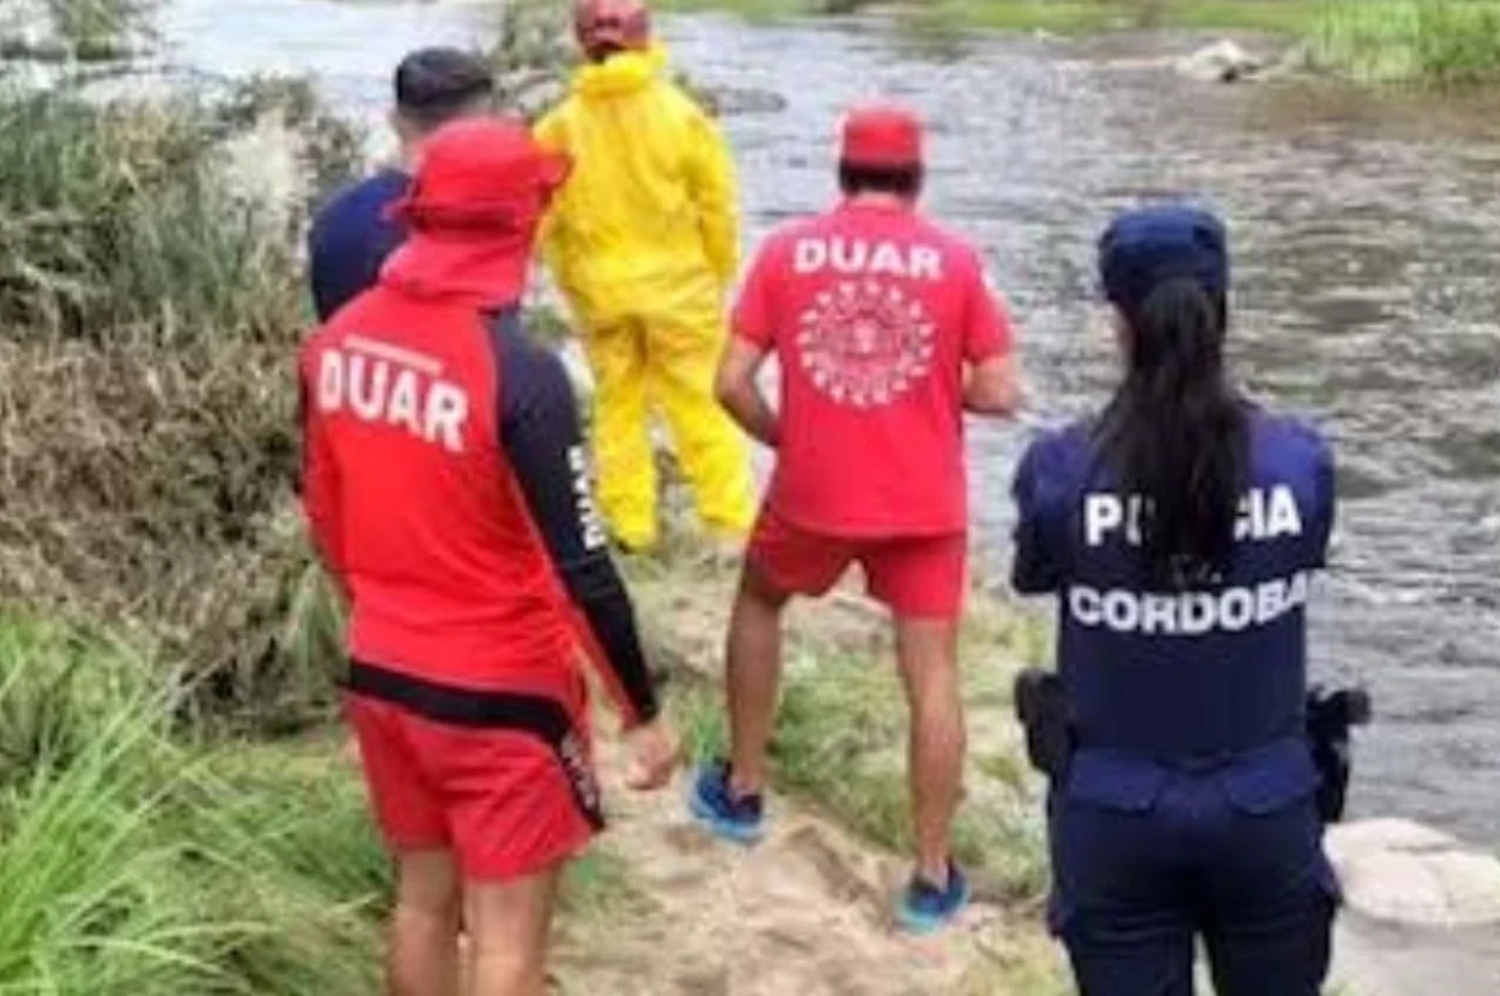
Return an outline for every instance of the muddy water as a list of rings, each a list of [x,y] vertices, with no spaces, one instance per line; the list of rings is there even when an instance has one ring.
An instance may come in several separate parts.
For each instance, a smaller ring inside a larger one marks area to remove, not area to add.
[[[896,95],[922,106],[936,126],[931,208],[980,242],[1021,323],[1039,418],[1052,421],[1088,409],[1109,385],[1114,361],[1093,294],[1092,239],[1111,211],[1153,195],[1186,194],[1209,199],[1229,217],[1238,254],[1236,357],[1243,377],[1259,395],[1319,420],[1338,444],[1344,505],[1335,567],[1316,618],[1314,655],[1323,674],[1364,679],[1376,694],[1380,723],[1365,737],[1353,805],[1360,814],[1404,814],[1500,844],[1500,146],[1465,121],[1318,92],[1219,87],[1188,83],[1142,60],[1191,45],[1182,38],[1071,45],[1019,39],[984,44],[961,58],[922,56],[881,30],[802,26],[752,30],[720,18],[690,18],[667,26],[676,55],[708,84],[780,91],[790,102],[782,112],[734,116],[728,123],[741,162],[751,237],[789,215],[818,208],[830,197],[831,121],[848,100],[874,94]],[[373,121],[383,105],[388,69],[403,50],[420,42],[481,40],[491,21],[486,5],[335,4],[310,0],[180,0],[167,22],[180,59],[200,68],[236,74],[261,69],[315,70],[342,103]],[[975,432],[975,502],[991,567],[1004,569],[1008,476],[1026,432],[984,426]]]

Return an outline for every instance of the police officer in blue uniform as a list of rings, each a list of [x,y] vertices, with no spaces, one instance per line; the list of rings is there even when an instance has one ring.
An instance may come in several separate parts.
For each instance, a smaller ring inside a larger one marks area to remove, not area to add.
[[[1305,610],[1310,576],[1323,566],[1335,509],[1333,464],[1328,447],[1311,428],[1256,406],[1237,392],[1224,367],[1229,267],[1224,226],[1207,211],[1168,204],[1117,217],[1099,243],[1100,270],[1124,361],[1123,379],[1103,413],[1035,439],[1018,469],[1013,491],[1019,513],[1013,583],[1023,593],[1055,593],[1059,599],[1058,672],[1049,679],[1066,722],[1049,730],[1037,719],[1036,688],[1017,687],[1034,759],[1041,753],[1050,774],[1049,825],[1054,878],[1050,925],[1066,946],[1083,996],[1192,996],[1195,940],[1206,947],[1218,996],[1317,996],[1326,975],[1339,888],[1322,848],[1318,771],[1306,732]]]

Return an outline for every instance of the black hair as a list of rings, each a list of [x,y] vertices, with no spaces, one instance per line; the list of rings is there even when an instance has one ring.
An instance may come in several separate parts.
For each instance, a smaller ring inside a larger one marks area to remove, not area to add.
[[[865,193],[888,194],[913,199],[920,194],[925,173],[920,163],[898,168],[866,166],[842,160],[839,165],[839,180],[841,189],[846,196],[854,196]]]
[[[402,117],[424,133],[432,131],[456,119],[493,109],[496,86],[492,70],[480,56],[457,49],[437,47],[414,51],[402,60],[395,73],[394,85],[397,108]]]
[[[1121,309],[1131,335],[1126,378],[1096,426],[1101,452],[1114,468],[1122,493],[1144,499],[1140,520],[1143,553],[1153,583],[1175,588],[1205,582],[1232,562],[1241,495],[1248,483],[1249,443],[1248,405],[1227,378],[1223,353],[1229,310],[1223,293],[1211,293],[1193,278],[1178,278],[1159,284],[1138,307]]]

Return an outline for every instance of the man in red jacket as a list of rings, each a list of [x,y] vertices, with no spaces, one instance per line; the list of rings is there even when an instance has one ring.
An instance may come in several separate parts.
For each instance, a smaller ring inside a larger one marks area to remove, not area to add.
[[[955,639],[966,582],[967,522],[963,411],[1008,414],[1018,401],[1010,322],[986,281],[980,256],[969,244],[927,220],[914,208],[923,180],[922,132],[916,117],[895,106],[857,109],[846,121],[840,167],[843,201],[829,213],[787,225],[766,241],[751,269],[734,315],[734,334],[719,371],[719,397],[748,433],[776,451],[776,465],[749,549],[728,637],[727,665],[733,756],[700,772],[690,801],[694,815],[722,837],[753,842],[762,832],[761,796],[780,671],[781,611],[793,595],[822,595],[857,561],[872,595],[893,611],[899,664],[912,712],[910,761],[918,868],[897,904],[897,920],[911,931],[929,931],[950,922],[968,900],[968,884],[950,857],[950,827],[960,792],[965,737]],[[774,411],[756,386],[756,372],[772,352],[780,359],[782,404]]]
[[[606,552],[606,537],[595,513],[572,388],[558,358],[525,338],[518,310],[537,224],[567,170],[565,161],[543,151],[517,123],[475,119],[446,126],[430,140],[399,214],[411,236],[383,268],[380,283],[347,305],[306,343],[300,356],[305,455],[303,499],[317,549],[350,601],[347,714],[357,736],[374,809],[401,866],[389,961],[389,990],[397,996],[457,994],[459,920],[470,936],[470,992],[487,996],[542,996],[547,937],[560,868],[602,827],[600,795],[591,764],[585,678],[578,664],[580,643],[612,694],[635,746],[634,788],[655,788],[668,780],[676,757],[641,650],[630,600]]]

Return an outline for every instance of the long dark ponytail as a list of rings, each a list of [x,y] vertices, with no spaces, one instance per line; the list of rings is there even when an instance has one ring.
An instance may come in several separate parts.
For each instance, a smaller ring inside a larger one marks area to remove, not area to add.
[[[1140,519],[1144,557],[1153,583],[1173,587],[1203,582],[1232,561],[1240,497],[1248,480],[1248,408],[1226,376],[1223,356],[1228,307],[1222,294],[1210,293],[1196,279],[1181,277],[1157,284],[1138,306],[1121,312],[1129,328],[1128,375],[1097,425],[1100,449],[1113,468],[1123,494],[1145,499]]]

